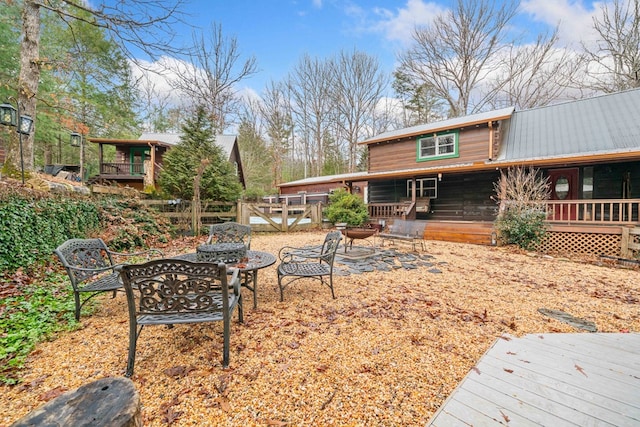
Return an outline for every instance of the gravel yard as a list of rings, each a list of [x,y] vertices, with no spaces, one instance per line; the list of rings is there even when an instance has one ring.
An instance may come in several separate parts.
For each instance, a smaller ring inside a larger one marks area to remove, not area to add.
[[[503,333],[519,336],[530,333],[585,332],[537,312],[541,308],[562,311],[595,324],[599,332],[640,332],[640,276],[638,270],[524,253],[512,249],[427,241],[425,253],[434,257],[414,269],[404,268],[334,276],[336,299],[315,281],[300,281],[285,291],[285,301],[280,303],[275,265],[259,272],[258,310],[252,307],[252,295],[245,288],[245,324],[239,324],[234,314],[231,337],[231,362],[228,369],[221,369],[222,323],[145,328],[139,339],[135,372],[132,378],[142,400],[144,426],[420,426],[424,425],[488,348]],[[61,393],[100,378],[124,375],[128,344],[128,322],[125,297],[121,293],[114,300],[108,295],[99,297],[102,305],[92,316],[82,316],[83,328],[39,345],[29,359],[21,385],[0,387],[0,426],[6,426]],[[252,237],[251,249],[277,254],[282,245],[321,244],[325,232],[283,234],[257,234]],[[167,255],[190,251],[205,240],[183,239],[164,248]]]

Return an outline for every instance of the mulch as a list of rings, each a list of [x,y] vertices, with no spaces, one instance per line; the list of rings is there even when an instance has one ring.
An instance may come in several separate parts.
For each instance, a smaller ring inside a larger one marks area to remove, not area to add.
[[[524,253],[508,248],[428,241],[424,252],[415,255],[409,266],[369,271],[356,270],[335,277],[336,299],[332,299],[329,289],[309,281],[300,281],[285,290],[285,301],[280,303],[275,265],[260,271],[258,309],[246,302],[244,324],[232,322],[230,367],[223,369],[221,323],[145,328],[140,336],[133,382],[141,396],[144,426],[312,426],[323,425],[358,426],[423,426],[490,346],[503,333],[519,336],[532,333],[589,333],[538,311],[543,308],[594,324],[599,332],[640,332],[640,283],[637,269],[618,268],[609,264]],[[82,317],[82,327],[39,345],[29,358],[21,385],[0,387],[0,425],[4,427],[63,392],[101,378],[122,376],[126,367],[128,324],[124,294],[112,299],[105,294],[94,314]],[[252,237],[252,249],[276,254],[282,245],[299,246],[322,243],[324,231],[281,235],[258,234]],[[168,256],[194,249],[201,242],[187,239],[173,242],[165,248]],[[338,264],[344,273],[354,265]],[[252,301],[252,295],[245,289],[245,301]],[[406,255],[408,248],[397,248]]]

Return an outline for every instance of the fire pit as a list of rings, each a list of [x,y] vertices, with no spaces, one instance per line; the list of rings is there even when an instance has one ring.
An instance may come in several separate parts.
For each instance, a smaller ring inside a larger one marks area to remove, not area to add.
[[[372,236],[378,232],[380,228],[378,224],[369,224],[371,225],[360,227],[348,227],[341,230],[342,234],[344,235],[347,240],[345,244],[345,253],[348,247],[353,247],[353,240],[358,239],[366,239]]]

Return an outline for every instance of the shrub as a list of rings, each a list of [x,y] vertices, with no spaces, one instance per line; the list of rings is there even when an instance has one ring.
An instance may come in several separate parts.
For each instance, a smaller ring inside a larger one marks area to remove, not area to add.
[[[547,224],[545,223],[546,215],[544,208],[532,206],[527,208],[521,207],[506,208],[499,216],[495,223],[496,228],[502,241],[507,244],[515,244],[524,249],[529,250],[535,249],[541,242],[546,234]]]
[[[544,202],[549,198],[550,192],[548,178],[544,177],[534,168],[513,167],[508,169],[507,173],[501,173],[501,179],[494,186],[496,198],[500,204],[500,212],[495,222],[495,227],[502,242],[508,244],[515,244],[524,249],[529,250],[535,249],[542,241],[547,230],[545,206]]]
[[[363,224],[369,219],[367,206],[361,198],[348,192],[342,188],[329,195],[329,204],[325,211],[326,218],[333,223],[346,223],[351,226],[358,226]]]

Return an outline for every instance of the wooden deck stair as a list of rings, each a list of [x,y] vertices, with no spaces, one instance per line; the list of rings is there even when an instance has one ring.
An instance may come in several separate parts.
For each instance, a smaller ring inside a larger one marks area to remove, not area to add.
[[[452,221],[427,221],[427,226],[425,227],[424,240],[435,240],[486,245],[491,245],[491,234],[493,230],[493,222],[474,222]]]

